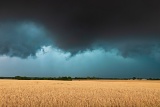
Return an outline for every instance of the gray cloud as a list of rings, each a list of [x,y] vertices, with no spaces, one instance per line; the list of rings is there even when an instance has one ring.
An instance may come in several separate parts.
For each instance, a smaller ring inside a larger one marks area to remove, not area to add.
[[[48,45],[49,41],[49,39],[45,36],[50,34],[41,26],[31,22],[1,22],[0,27],[0,54],[3,55],[11,56],[11,57],[15,56],[23,58],[27,58],[29,56],[35,56],[36,53],[39,48],[40,50],[42,46],[47,45]]]
[[[9,76],[21,75],[22,76],[86,76],[109,77],[134,77],[132,76],[141,77],[160,77],[160,29],[160,1],[156,0],[77,0],[68,0],[70,1],[62,0],[1,0],[0,3],[0,75]],[[50,48],[44,47],[46,46],[50,46]]]
[[[12,57],[15,56],[23,58],[27,58],[29,56],[35,56],[36,52],[42,48],[42,46],[46,46],[49,45],[53,46],[54,40],[55,38],[56,40],[56,35],[49,33],[46,29],[46,28],[39,24],[25,21],[26,22],[1,22],[0,27],[0,54],[3,55],[7,55]],[[98,48],[102,48],[106,50],[107,51],[109,51],[113,49],[117,49],[119,50],[119,54],[123,56],[124,57],[134,57],[144,55],[154,57],[158,59],[156,60],[159,60],[160,46],[160,40],[158,36],[156,34],[155,38],[149,38],[152,36],[148,36],[144,39],[140,38],[139,39],[130,37],[122,38],[118,40],[117,38],[104,39],[100,39],[101,37],[98,39],[92,42],[88,46],[82,43],[80,44],[82,44],[81,48],[77,47],[73,49],[69,46],[67,50],[63,48],[59,48],[64,51],[71,52],[71,56],[76,54],[85,52],[87,50],[94,50]],[[61,42],[67,45],[65,40]],[[59,42],[58,44],[54,44],[59,47]]]
[[[86,51],[87,49],[92,50],[96,47],[101,47],[107,50],[115,48],[119,50],[121,55],[125,57],[130,57],[142,55],[153,55],[156,51],[156,58],[159,51],[160,35],[160,10],[159,1],[155,0],[132,0],[128,1],[124,0],[119,1],[119,0],[102,1],[84,0],[77,1],[73,0],[68,1],[64,0],[33,0],[16,0],[12,1],[6,0],[0,2],[0,20],[1,24],[0,41],[1,39],[0,50],[1,48],[0,54],[5,54],[11,56],[28,57],[26,56],[32,55],[34,56],[36,52],[42,46],[47,44],[44,42],[48,37],[53,42],[50,44],[55,43],[57,47],[67,52],[71,52],[72,55],[76,55],[77,53]],[[26,21],[26,20],[43,25],[46,29],[53,34],[44,34],[43,28],[39,28],[39,33],[31,30],[30,27],[25,29],[19,28],[19,32],[15,29],[18,25],[7,24],[7,25],[1,22],[6,21],[13,21],[22,22]],[[35,32],[30,34],[28,32]],[[28,36],[33,34],[35,36]],[[101,43],[98,41],[103,41]],[[35,41],[34,43],[31,41]]]

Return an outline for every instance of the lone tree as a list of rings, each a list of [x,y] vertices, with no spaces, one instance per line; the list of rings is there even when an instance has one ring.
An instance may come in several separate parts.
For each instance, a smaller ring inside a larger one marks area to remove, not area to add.
[[[131,78],[134,80],[137,78],[135,77]]]

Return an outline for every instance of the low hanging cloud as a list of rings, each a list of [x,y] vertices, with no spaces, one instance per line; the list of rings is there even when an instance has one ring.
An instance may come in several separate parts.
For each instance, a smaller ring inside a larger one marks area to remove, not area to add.
[[[6,55],[12,57],[14,56],[23,58],[27,58],[29,56],[35,56],[37,50],[41,49],[42,46],[47,46],[49,42],[49,38],[47,41],[46,35],[48,35],[46,30],[42,27],[34,23],[28,22],[14,23],[16,22],[10,22],[6,23],[1,23],[0,28],[0,55]]]
[[[118,1],[120,0],[104,1],[82,0],[78,1],[72,0],[68,1],[64,0],[46,0],[48,1],[40,0],[29,0],[25,1],[19,0],[10,1],[6,0],[0,2],[0,55],[16,56],[20,57],[25,58],[29,56],[34,56],[38,49],[41,49],[42,46],[47,45],[50,40],[49,45],[53,45],[53,43],[60,49],[66,52],[70,52],[72,56],[73,55],[88,50],[94,50],[97,48],[104,48],[105,50],[109,50],[114,48],[118,49],[120,54],[125,57],[130,57],[142,55],[149,55],[159,57],[158,55],[160,47],[160,10],[159,1],[155,0],[132,0],[128,1],[124,0]],[[9,21],[17,21],[17,23],[12,23]],[[33,23],[26,23],[26,20]],[[49,35],[47,31],[52,32]],[[5,21],[8,23],[1,23]],[[39,26],[42,25],[43,27]]]

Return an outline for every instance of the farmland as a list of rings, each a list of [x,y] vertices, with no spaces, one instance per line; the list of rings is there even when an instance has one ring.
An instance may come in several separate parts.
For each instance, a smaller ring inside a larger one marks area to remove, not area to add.
[[[80,80],[82,81],[77,80],[72,81],[40,80],[0,80],[0,107],[118,107],[126,107],[160,107],[160,81],[138,80]]]

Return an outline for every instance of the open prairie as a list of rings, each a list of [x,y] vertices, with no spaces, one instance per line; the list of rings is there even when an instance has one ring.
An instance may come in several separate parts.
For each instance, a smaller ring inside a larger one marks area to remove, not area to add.
[[[0,80],[0,107],[160,107],[160,81],[136,80],[105,80],[83,81],[69,81],[37,80]]]

